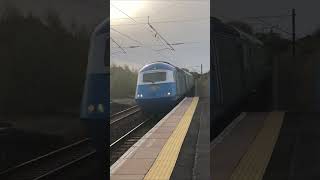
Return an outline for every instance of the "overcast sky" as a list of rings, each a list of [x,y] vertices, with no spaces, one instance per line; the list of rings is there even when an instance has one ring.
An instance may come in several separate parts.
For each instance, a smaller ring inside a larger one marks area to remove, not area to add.
[[[167,0],[131,1],[117,0],[111,2],[110,10],[111,16],[111,36],[113,40],[110,41],[111,45],[111,63],[116,64],[126,64],[137,69],[148,63],[156,61],[168,61],[181,68],[187,68],[193,71],[200,71],[200,65],[203,64],[203,72],[209,71],[210,51],[210,23],[209,19],[210,15],[210,4],[209,0],[193,0],[183,1],[179,0],[175,1],[174,0],[166,1]],[[170,43],[186,43],[173,46],[174,50],[169,50],[167,45],[162,44],[161,40],[156,38],[155,34],[147,24],[148,20],[149,15],[151,25]],[[141,46],[138,48],[127,48],[131,46]],[[122,51],[119,46],[123,48]],[[128,16],[133,18],[132,20]]]
[[[225,20],[240,19],[243,17],[258,16],[269,16],[290,14],[291,8],[296,8],[296,30],[299,37],[312,33],[320,24],[319,18],[320,14],[319,6],[320,4],[319,0],[214,0],[212,6],[212,12],[215,16]],[[288,18],[278,19],[267,19],[268,23],[271,23],[276,25],[279,24],[281,28],[287,31],[291,32],[291,20],[289,16]],[[250,20],[250,23],[257,23],[257,21]]]
[[[86,25],[91,28],[99,23],[106,18],[107,14],[106,8],[107,8],[107,0],[0,0],[0,13],[8,2],[18,8],[24,13],[31,12],[35,15],[39,17],[44,17],[49,8],[56,10],[59,15],[65,24],[68,26],[70,25],[72,20],[76,20],[77,23]]]

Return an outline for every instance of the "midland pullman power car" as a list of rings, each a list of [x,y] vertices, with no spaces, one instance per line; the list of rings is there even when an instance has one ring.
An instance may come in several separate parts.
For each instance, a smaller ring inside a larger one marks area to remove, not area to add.
[[[109,93],[109,69],[108,65],[109,55],[109,39],[108,35],[109,25],[109,21],[106,20],[96,27],[91,37],[86,76],[85,83],[81,105],[80,113],[80,117],[85,123],[89,131],[91,141],[96,151],[95,155],[98,171],[97,169],[99,179],[106,179],[106,173],[104,173],[105,165],[109,162],[107,156],[107,145],[109,145],[109,130],[108,126],[109,124],[108,120],[109,116],[109,104],[110,100]]]
[[[211,81],[211,107],[212,111],[211,115],[212,119],[211,124],[211,136],[215,135],[216,130],[222,122],[224,116],[228,116],[236,109],[251,95],[259,89],[270,77],[271,73],[270,62],[268,61],[263,43],[251,35],[243,32],[232,26],[223,23],[219,20],[215,18],[211,18],[211,54],[210,52],[211,60]]]
[[[109,74],[107,66],[107,61],[108,57],[109,47],[107,39],[107,21],[104,21],[96,27],[95,31],[92,33],[89,52],[87,69],[84,90],[82,99],[81,110],[81,119],[106,119],[109,106]]]
[[[193,90],[194,86],[194,80],[193,75],[167,62],[161,62],[161,61],[145,65],[139,72],[138,77],[136,91],[135,99],[137,103],[141,108],[147,112],[162,112],[170,109],[180,101],[184,97]]]

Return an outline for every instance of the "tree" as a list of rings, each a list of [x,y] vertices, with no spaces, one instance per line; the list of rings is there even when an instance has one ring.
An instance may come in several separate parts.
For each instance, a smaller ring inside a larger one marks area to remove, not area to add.
[[[4,21],[18,21],[22,19],[23,19],[23,15],[22,14],[17,7],[13,5],[10,1],[7,1],[3,4],[5,4],[4,9],[1,16],[1,20]]]
[[[89,40],[88,36],[77,37],[63,26],[57,14],[49,14],[46,22],[41,21],[39,17],[34,16],[30,13],[25,17],[16,9],[12,10],[7,10],[1,18],[0,25],[0,82],[6,85],[0,88],[0,111],[10,113],[29,112],[44,113],[63,112],[67,109],[79,109],[79,107],[85,75],[85,67],[87,63]]]
[[[63,25],[59,16],[57,12],[55,11],[57,10],[52,9],[48,9],[45,19],[45,21],[47,24],[47,25],[50,29],[58,31],[64,29]]]
[[[134,97],[135,93],[136,86],[138,73],[137,71],[130,69],[128,65],[120,66],[113,64],[110,68],[110,89],[111,99],[118,98],[123,98]]]

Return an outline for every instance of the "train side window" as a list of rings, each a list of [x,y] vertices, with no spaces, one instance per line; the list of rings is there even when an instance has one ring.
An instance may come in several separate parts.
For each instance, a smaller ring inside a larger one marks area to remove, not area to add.
[[[106,69],[106,73],[109,74],[110,74],[110,70],[109,55],[109,41],[106,41],[104,53],[104,65]]]
[[[242,69],[243,57],[242,59],[243,52],[237,47],[238,43],[238,39],[231,37],[220,37],[220,36],[216,38],[216,48],[219,60],[220,68],[221,80],[223,88],[222,90],[223,92],[223,101],[221,98],[219,102],[227,103],[231,103],[234,99],[239,98],[241,93],[243,89],[243,78]]]
[[[248,48],[245,44],[243,47],[243,63],[244,71],[247,72],[248,72],[249,68],[249,55]]]
[[[211,52],[213,53],[210,53],[211,59],[211,66],[210,68],[214,71],[212,75],[211,73],[211,79],[213,79],[213,84],[214,82],[213,88],[214,90],[210,92],[213,92],[213,96],[212,94],[214,104],[223,104],[223,87],[221,81],[221,77],[219,61],[219,54],[217,48],[216,42],[217,42],[214,38],[211,42]]]
[[[107,43],[105,44],[104,57],[104,65],[107,66]]]
[[[181,82],[181,75],[179,71],[175,71],[177,72],[177,80],[178,78],[177,85],[177,93],[180,94],[182,89],[181,85],[182,87]]]

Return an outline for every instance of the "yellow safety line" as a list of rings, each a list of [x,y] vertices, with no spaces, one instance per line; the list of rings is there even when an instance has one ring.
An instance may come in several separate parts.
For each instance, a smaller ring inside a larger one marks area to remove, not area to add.
[[[264,126],[255,139],[244,156],[242,158],[232,174],[230,180],[262,180],[265,170],[268,164],[272,154],[283,120],[284,112],[271,112],[265,121]]]
[[[177,159],[183,142],[194,114],[199,99],[198,97],[194,97],[191,104],[188,109],[183,116],[176,128],[171,135],[159,154],[157,158],[148,172],[144,178],[144,180],[169,180],[171,175]]]

